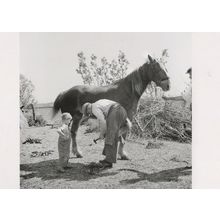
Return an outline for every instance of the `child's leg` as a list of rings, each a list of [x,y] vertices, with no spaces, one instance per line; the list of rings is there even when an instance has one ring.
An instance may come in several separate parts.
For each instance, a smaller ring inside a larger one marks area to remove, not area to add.
[[[62,156],[60,156],[59,159],[58,171],[62,172],[66,171],[64,170],[65,158]]]
[[[70,155],[70,147],[71,139],[68,144],[67,142],[65,149],[64,150],[65,157],[64,160],[64,168],[70,168],[70,166],[68,166]]]
[[[58,150],[59,158],[58,171],[63,172],[64,172],[65,159],[65,155],[64,148],[65,146],[63,142],[59,140],[58,143]]]
[[[63,168],[67,168],[68,167],[69,157],[65,156],[63,164]]]

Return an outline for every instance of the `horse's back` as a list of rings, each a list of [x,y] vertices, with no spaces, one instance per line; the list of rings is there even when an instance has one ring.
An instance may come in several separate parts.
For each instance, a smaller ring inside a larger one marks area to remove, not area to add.
[[[63,92],[61,102],[60,100],[61,111],[64,112],[71,112],[73,113],[81,109],[81,106],[86,102],[94,102],[99,99],[100,99],[99,94],[105,92],[105,88],[103,91],[103,87],[99,87],[83,85],[77,85]]]
[[[69,112],[71,111],[74,115],[74,112],[80,111],[81,108],[84,103],[88,102],[93,103],[101,99],[107,99],[112,100],[118,102],[123,105],[123,101],[125,101],[123,94],[121,94],[121,90],[118,89],[118,85],[116,84],[110,84],[112,85],[102,86],[95,86],[81,85],[77,85],[64,92],[62,96],[61,110],[62,112],[66,111]]]

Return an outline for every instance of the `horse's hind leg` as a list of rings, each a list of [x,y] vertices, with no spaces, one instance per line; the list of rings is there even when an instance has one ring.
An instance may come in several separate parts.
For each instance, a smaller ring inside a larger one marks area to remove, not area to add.
[[[124,150],[124,145],[123,141],[120,140],[119,148],[118,149],[118,153],[122,161],[123,160],[129,160],[129,157],[128,157],[126,152]],[[125,141],[126,137],[127,133],[126,135],[126,133],[122,135],[122,136]]]
[[[76,140],[76,136],[77,132],[80,122],[81,118],[82,118],[82,114],[81,113],[77,113],[75,114],[74,114],[72,119],[73,119],[72,127],[71,129],[72,145],[72,153],[75,155],[77,156],[75,157],[82,158],[82,155],[77,146]]]

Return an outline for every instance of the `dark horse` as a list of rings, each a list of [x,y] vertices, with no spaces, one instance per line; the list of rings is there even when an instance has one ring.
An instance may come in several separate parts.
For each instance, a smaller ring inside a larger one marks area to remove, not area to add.
[[[53,112],[54,110],[54,116],[61,108],[61,112],[69,112],[73,118],[73,122],[71,130],[72,138],[72,152],[78,157],[82,157],[77,147],[76,140],[76,135],[82,116],[81,109],[83,104],[87,102],[93,103],[100,99],[109,99],[115,101],[119,103],[126,109],[129,119],[131,120],[136,111],[139,99],[149,83],[154,82],[165,91],[169,90],[170,86],[170,82],[165,70],[162,67],[157,60],[153,59],[149,54],[148,57],[148,61],[136,70],[124,78],[113,83],[109,85],[97,87],[91,86],[81,85],[75,86],[70,89],[59,94],[54,103]],[[123,149],[124,144],[120,143],[118,154],[120,155],[121,159],[129,159]],[[123,137],[126,138],[126,133]]]

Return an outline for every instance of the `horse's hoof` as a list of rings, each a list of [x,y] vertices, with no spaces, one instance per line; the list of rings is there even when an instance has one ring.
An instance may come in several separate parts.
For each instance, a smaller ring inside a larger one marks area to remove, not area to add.
[[[130,158],[126,155],[122,155],[121,158],[121,160],[130,160]]]

